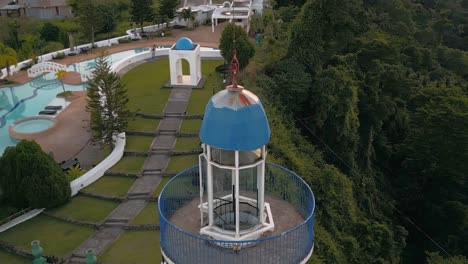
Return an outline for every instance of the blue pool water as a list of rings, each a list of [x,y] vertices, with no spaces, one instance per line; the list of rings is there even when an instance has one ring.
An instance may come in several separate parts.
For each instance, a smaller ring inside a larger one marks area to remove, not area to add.
[[[17,123],[14,127],[14,131],[22,133],[33,133],[42,131],[47,129],[51,127],[54,123],[52,120],[44,118],[38,118],[36,119],[32,119],[24,121],[25,122]]]
[[[84,61],[67,66],[67,71],[75,71],[81,73],[90,73],[96,64],[96,59],[92,59],[90,60]],[[149,50],[149,48],[137,48],[139,49],[130,50],[111,54],[107,56],[107,60],[111,65],[129,56],[137,53],[144,52]]]
[[[19,119],[31,116],[35,116],[40,111],[55,98],[57,94],[63,91],[61,84],[57,81],[54,73],[49,73],[42,76],[38,77],[27,83],[16,86],[12,86],[0,87],[0,155],[3,153],[6,147],[16,145],[18,141],[10,137],[8,131],[8,127],[15,121]],[[148,48],[142,48],[140,49],[130,50],[108,55],[108,61],[113,64],[122,59],[131,55],[148,50]],[[68,71],[76,69],[77,72],[89,72],[95,64],[95,59],[92,59],[67,66]],[[86,85],[69,85],[65,84],[66,91],[78,91],[86,89]]]

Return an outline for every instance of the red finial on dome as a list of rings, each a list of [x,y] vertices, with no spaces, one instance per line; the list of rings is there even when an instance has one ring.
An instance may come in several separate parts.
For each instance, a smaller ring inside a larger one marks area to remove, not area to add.
[[[231,62],[231,80],[232,84],[227,87],[230,91],[240,91],[244,88],[242,86],[238,86],[238,82],[239,66],[239,62],[237,56],[237,52],[235,48],[233,50],[233,56]]]

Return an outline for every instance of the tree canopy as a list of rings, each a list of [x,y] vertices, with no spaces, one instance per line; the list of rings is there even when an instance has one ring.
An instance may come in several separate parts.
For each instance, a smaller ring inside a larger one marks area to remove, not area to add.
[[[110,66],[105,55],[102,55],[96,59],[96,65],[93,71],[93,78],[88,83],[88,100],[86,110],[91,113],[91,128],[93,132],[93,137],[94,141],[106,145],[113,146],[118,134],[124,132],[127,126],[127,120],[129,116],[129,112],[127,108],[128,99],[125,87],[121,82],[120,78],[116,73],[111,71]]]
[[[265,30],[265,40],[257,50],[244,72],[248,73],[243,80],[260,95],[272,127],[272,137],[269,147],[272,156],[300,174],[309,182],[316,196],[318,209],[316,223],[316,242],[312,263],[425,263],[427,256],[430,263],[440,263],[443,258],[427,252],[444,252],[417,229],[420,228],[450,254],[463,256],[445,259],[449,261],[458,261],[468,255],[467,240],[468,199],[467,180],[468,127],[467,123],[468,59],[465,24],[468,5],[463,1],[433,1],[309,0],[305,1],[278,1],[274,10],[264,10],[264,25],[272,31]],[[298,131],[288,132],[277,123],[285,123],[288,129],[297,125]],[[298,16],[291,13],[296,8],[301,8]],[[330,201],[339,201],[341,207]],[[344,225],[342,218],[349,219]]]
[[[50,156],[43,152],[37,143],[29,141],[22,141],[14,147],[8,147],[0,159],[0,184],[4,193],[3,196],[7,203],[18,208],[32,207],[35,208],[48,208],[63,204],[69,200],[71,192],[69,183],[64,173],[60,167]]]
[[[250,59],[254,56],[255,52],[255,48],[253,44],[249,39],[245,30],[240,26],[230,23],[224,29],[221,36],[219,47],[222,55],[227,62],[231,62],[233,54],[233,49],[235,48],[237,52],[237,57],[239,61],[239,65],[241,70],[247,66]]]
[[[179,4],[179,0],[160,0],[159,2],[159,6],[158,13],[159,17],[167,17],[168,19],[172,19],[176,17],[176,12],[175,12]]]
[[[130,12],[132,21],[136,22],[141,28],[142,33],[143,31],[143,23],[146,21],[152,21],[154,17],[153,0],[131,0],[131,5]]]
[[[18,63],[17,58],[16,51],[0,42],[0,68],[6,67],[7,73],[9,77],[10,74],[10,66],[15,65]]]

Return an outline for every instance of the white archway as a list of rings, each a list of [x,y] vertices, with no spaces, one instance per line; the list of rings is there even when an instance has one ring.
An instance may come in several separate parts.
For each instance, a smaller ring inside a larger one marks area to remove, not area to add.
[[[197,86],[201,79],[201,64],[200,49],[200,45],[192,43],[190,39],[184,37],[179,39],[172,47],[169,52],[170,74],[170,84],[176,86],[180,85],[187,86]],[[188,62],[190,70],[188,75],[184,75],[183,72],[182,61],[185,60]]]

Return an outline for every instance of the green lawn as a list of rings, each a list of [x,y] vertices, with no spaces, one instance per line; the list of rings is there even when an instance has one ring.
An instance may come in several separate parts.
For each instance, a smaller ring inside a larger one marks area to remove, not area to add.
[[[126,136],[126,144],[125,149],[129,151],[148,151],[154,138],[151,136],[137,136],[129,135],[131,136]]]
[[[198,155],[184,155],[180,156],[171,156],[170,159],[168,167],[166,168],[166,172],[169,173],[178,173],[193,166],[194,165],[198,164]]]
[[[119,263],[130,264],[152,264],[161,262],[160,239],[160,234],[159,230],[153,230],[149,231],[145,230],[146,231],[127,231],[122,234],[117,241],[114,242],[98,259],[99,262]]]
[[[159,119],[151,119],[140,117],[134,117],[128,121],[128,124],[127,131],[136,131],[151,132],[155,132],[157,129],[159,123]]]
[[[161,113],[167,101],[171,91],[171,89],[166,89],[162,88],[166,81],[168,81],[170,77],[169,72],[169,61],[167,57],[150,63],[145,63],[136,67],[123,76],[122,81],[126,86],[129,99],[128,108],[132,111],[138,111],[150,114],[154,114]]]
[[[131,224],[158,224],[159,222],[159,213],[157,207],[157,202],[151,202],[132,220]]]
[[[133,184],[136,178],[130,177],[108,176],[104,176],[100,178],[100,179],[84,189],[83,191],[99,194],[106,195],[120,196],[121,197],[125,196],[129,189]]]
[[[97,222],[103,220],[111,211],[117,207],[119,203],[117,202],[90,197],[79,195],[73,198],[66,204],[50,211],[52,213],[58,215],[86,221]]]
[[[60,257],[64,257],[77,247],[95,231],[94,229],[75,225],[51,218],[43,215],[39,215],[4,232],[0,233],[0,239],[19,247],[29,250],[31,249],[30,243],[34,240],[40,240],[45,255],[51,255]]]
[[[28,264],[32,263],[32,259],[30,259],[10,253],[1,249],[0,250],[0,261],[1,259],[2,263],[9,264]]]
[[[109,154],[111,153],[110,148],[108,145],[106,145],[101,148],[103,149],[100,149],[99,157],[97,159],[95,163],[97,164],[101,162],[108,157]]]
[[[207,103],[209,99],[213,94],[213,86],[214,84],[215,93],[225,88],[222,82],[222,76],[217,72],[215,70],[216,67],[223,64],[223,60],[202,60],[202,75],[208,78],[207,79],[202,89],[192,89],[192,93],[187,109],[188,114],[203,114]]]
[[[199,132],[199,131],[201,127],[202,120],[200,119],[185,119],[182,123],[180,130],[180,132],[184,133],[193,132]]]
[[[146,157],[138,156],[125,156],[115,165],[110,169],[110,171],[117,172],[138,173],[141,169]]]
[[[154,192],[153,193],[153,197],[158,197],[163,188],[171,178],[169,177],[163,177],[161,181]]]
[[[197,137],[178,137],[175,145],[174,150],[187,150],[200,149],[200,139]]]

